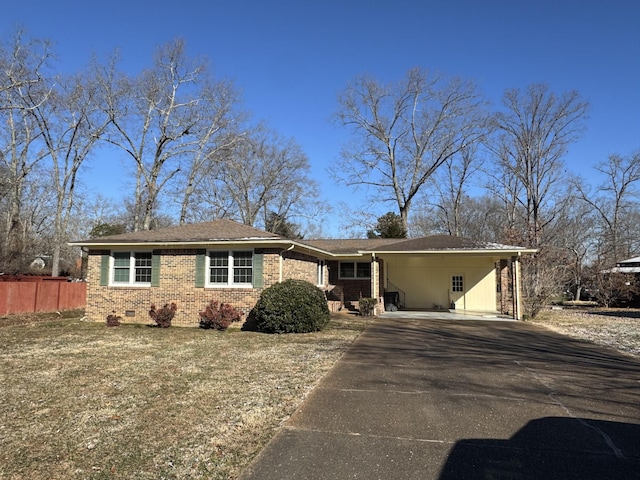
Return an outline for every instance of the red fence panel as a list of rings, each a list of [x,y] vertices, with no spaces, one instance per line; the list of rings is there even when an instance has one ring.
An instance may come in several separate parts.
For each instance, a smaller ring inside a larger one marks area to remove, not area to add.
[[[21,313],[34,312],[38,283],[32,282],[3,282],[0,286],[2,289],[2,295],[4,299],[5,306],[0,313],[4,315],[11,313]]]
[[[0,281],[0,316],[15,313],[27,313],[55,311],[82,308],[86,305],[86,284],[81,282],[75,283],[55,281],[20,281],[14,282]]]
[[[60,285],[58,310],[77,309],[86,307],[86,283],[76,282],[72,283],[69,282],[65,283],[61,283]]]
[[[35,298],[35,303],[34,312],[42,312],[57,311],[58,309],[59,282],[39,282],[37,285],[37,290]]]

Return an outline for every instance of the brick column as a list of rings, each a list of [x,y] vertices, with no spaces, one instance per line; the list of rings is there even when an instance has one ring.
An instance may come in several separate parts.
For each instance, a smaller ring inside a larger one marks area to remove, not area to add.
[[[499,291],[497,297],[498,309],[501,314],[510,314],[512,310],[512,285],[509,260],[505,259],[501,259],[498,264],[498,279]]]
[[[513,287],[513,292],[512,296],[513,304],[513,318],[520,321],[522,317],[521,296],[520,261],[519,257],[514,256],[512,259],[512,275],[513,279],[512,283]]]

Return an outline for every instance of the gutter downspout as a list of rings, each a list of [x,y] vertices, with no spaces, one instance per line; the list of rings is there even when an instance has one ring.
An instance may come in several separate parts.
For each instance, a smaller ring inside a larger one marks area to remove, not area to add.
[[[295,246],[294,244],[291,244],[290,247],[285,250],[282,250],[279,255],[279,282],[280,284],[283,280],[283,263],[284,261],[283,254],[292,250]]]

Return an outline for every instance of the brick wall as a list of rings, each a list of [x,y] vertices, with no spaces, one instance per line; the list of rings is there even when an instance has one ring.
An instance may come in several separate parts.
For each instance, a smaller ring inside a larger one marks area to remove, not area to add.
[[[296,252],[291,251],[283,253],[283,279],[291,278],[304,280],[316,285],[318,280],[318,261],[316,257],[306,255]]]
[[[113,311],[122,318],[122,323],[153,323],[147,314],[151,303],[159,307],[167,303],[176,302],[178,309],[172,325],[197,326],[199,322],[198,312],[203,310],[206,304],[211,300],[228,303],[246,313],[243,320],[259,298],[262,288],[195,288],[196,271],[195,250],[161,250],[160,283],[158,287],[122,287],[100,286],[101,254],[109,252],[93,251],[89,254],[87,278],[87,301],[86,316],[93,321],[103,322]],[[263,254],[263,275],[265,288],[280,280],[279,250],[264,249]],[[299,265],[295,266],[296,261],[292,261],[292,271],[304,269]],[[301,262],[306,265],[310,262]]]

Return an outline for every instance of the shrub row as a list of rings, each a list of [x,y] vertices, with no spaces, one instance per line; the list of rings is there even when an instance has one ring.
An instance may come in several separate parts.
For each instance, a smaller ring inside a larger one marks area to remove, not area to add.
[[[273,285],[263,291],[256,305],[249,315],[257,330],[267,333],[305,333],[318,331],[325,327],[329,321],[330,315],[325,295],[319,288],[307,281],[290,279]],[[240,321],[244,313],[230,305],[211,300],[200,313],[200,328],[207,329],[226,330],[231,323]],[[150,317],[158,327],[167,328],[171,326],[171,322],[177,310],[177,303],[166,303],[159,309],[152,304],[148,313]],[[107,316],[107,326],[116,326],[120,324],[121,318],[113,313]],[[361,313],[369,307],[361,302]],[[370,306],[371,311],[375,303]]]
[[[203,311],[199,312],[200,320],[200,328],[209,329],[225,330],[231,323],[240,321],[243,312],[234,308],[230,305],[217,302],[212,300]],[[167,328],[171,326],[171,323],[177,311],[177,304],[173,302],[164,304],[159,310],[153,303],[148,313],[150,318],[155,322],[155,326],[162,328]],[[106,317],[106,325],[111,327],[120,325],[122,317],[116,315],[115,311]]]

